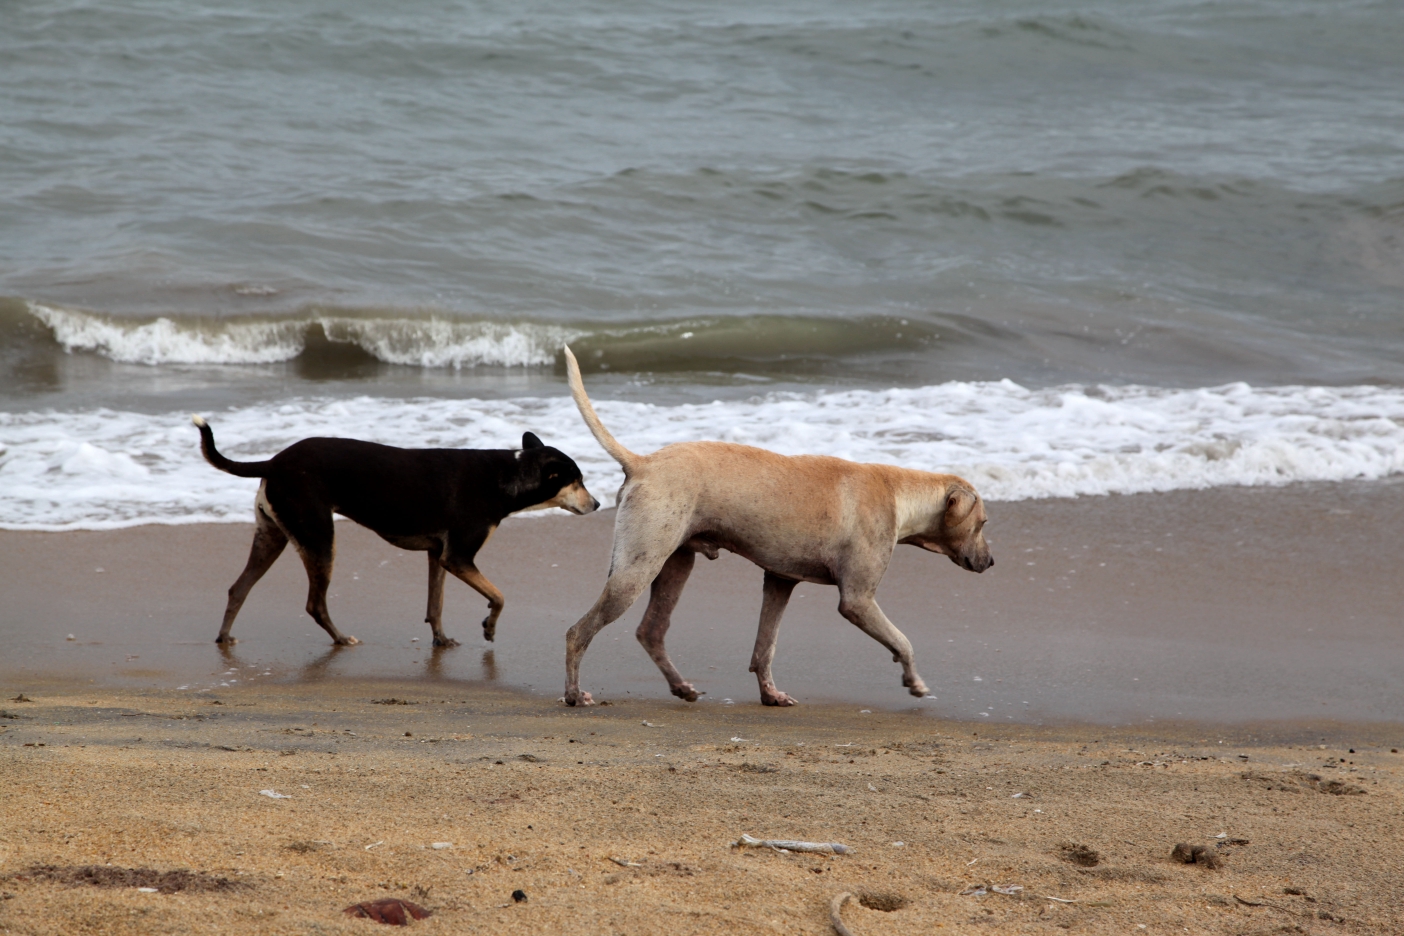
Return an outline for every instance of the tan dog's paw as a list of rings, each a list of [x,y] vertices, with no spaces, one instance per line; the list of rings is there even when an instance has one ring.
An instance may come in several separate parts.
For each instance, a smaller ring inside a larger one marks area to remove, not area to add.
[[[460,642],[456,639],[444,637],[445,638],[435,638],[432,645],[436,648],[451,648],[460,646]]]
[[[769,706],[774,706],[787,707],[797,705],[797,700],[789,696],[785,693],[777,690],[773,692],[762,695],[762,704]]]
[[[590,693],[583,691],[576,690],[573,692],[567,692],[564,698],[565,703],[569,706],[573,707],[578,706],[590,706],[595,704]]]
[[[705,693],[699,692],[692,684],[684,682],[671,687],[672,694],[686,701],[693,702],[697,701],[700,695]]]

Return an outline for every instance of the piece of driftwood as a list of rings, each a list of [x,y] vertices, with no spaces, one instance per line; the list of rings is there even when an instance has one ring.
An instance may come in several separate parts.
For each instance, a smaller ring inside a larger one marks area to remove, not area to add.
[[[854,850],[850,847],[838,842],[813,842],[793,840],[781,840],[759,839],[743,833],[740,839],[733,843],[733,847],[761,847],[796,852],[835,854],[849,854]]]

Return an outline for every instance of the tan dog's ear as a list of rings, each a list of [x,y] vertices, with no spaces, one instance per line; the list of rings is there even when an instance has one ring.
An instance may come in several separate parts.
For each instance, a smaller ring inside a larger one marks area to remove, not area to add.
[[[944,525],[948,527],[955,527],[962,523],[968,516],[976,504],[976,497],[971,491],[961,488],[956,488],[948,495],[944,520]]]

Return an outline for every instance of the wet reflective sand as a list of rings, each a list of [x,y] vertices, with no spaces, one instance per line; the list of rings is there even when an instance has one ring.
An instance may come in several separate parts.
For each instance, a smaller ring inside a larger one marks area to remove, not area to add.
[[[980,577],[914,548],[900,547],[878,597],[889,617],[911,638],[934,700],[907,697],[888,653],[838,616],[836,589],[805,584],[797,588],[782,628],[775,669],[779,686],[803,702],[836,702],[993,723],[1315,720],[1404,722],[1403,629],[1404,577],[1397,575],[1398,529],[1404,529],[1404,487],[1394,482],[992,504],[989,536],[998,566]],[[337,651],[302,609],[307,588],[301,566],[290,550],[254,590],[234,627],[239,644],[225,652],[213,645],[228,587],[243,567],[251,526],[146,527],[110,533],[0,533],[0,681],[9,694],[40,685],[87,684],[203,692],[275,681],[344,685],[360,680],[411,680],[468,693],[485,683],[530,694],[553,706],[563,683],[563,632],[594,602],[607,568],[613,516],[510,519],[480,555],[480,567],[508,596],[495,644],[480,639],[484,600],[455,580],[446,587],[445,627],[463,645],[435,651],[423,620],[427,576],[425,554],[402,552],[351,523],[338,523],[338,558],[329,601],[337,625],[365,643]],[[760,571],[725,553],[715,562],[699,561],[674,619],[668,647],[680,670],[707,693],[698,705],[756,705],[758,691],[747,668],[760,602]],[[583,662],[583,687],[603,699],[669,699],[663,679],[633,637],[642,602],[598,637]]]

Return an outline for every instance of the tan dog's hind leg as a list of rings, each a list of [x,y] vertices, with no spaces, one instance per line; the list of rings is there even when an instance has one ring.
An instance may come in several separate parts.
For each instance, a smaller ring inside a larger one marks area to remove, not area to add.
[[[774,706],[791,706],[797,704],[795,700],[777,689],[773,680],[771,667],[775,652],[781,618],[797,581],[780,577],[766,571],[764,578],[763,601],[759,627],[750,669],[758,678],[762,704]]]
[[[233,622],[252,588],[282,553],[288,542],[288,537],[271,517],[266,514],[263,509],[256,507],[256,527],[250,555],[245,568],[228,592],[228,601],[222,624],[216,642],[222,645],[233,645],[236,641],[230,634]]]
[[[859,593],[850,592],[841,587],[840,614],[883,645],[892,652],[894,661],[901,662],[903,670],[903,684],[913,696],[922,697],[928,695],[928,688],[915,670],[913,651],[909,640],[890,622],[877,604],[871,592],[865,590]]]
[[[505,605],[505,599],[500,590],[473,565],[461,566],[450,564],[448,570],[487,599],[489,604],[489,612],[482,622],[483,635],[486,640],[493,641],[495,637],[495,631],[498,619]],[[458,643],[444,638],[447,642],[440,645],[439,640],[443,636],[441,632],[435,638],[435,646],[453,646]]]
[[[432,550],[428,554],[428,596],[425,622],[430,624],[433,637],[433,646],[438,647],[458,646],[458,642],[446,637],[442,629],[443,592],[445,579],[445,570],[440,560],[440,555]]]
[[[579,671],[581,658],[596,634],[627,611],[655,576],[656,569],[662,566],[661,562],[654,568],[636,567],[614,575],[607,581],[603,592],[589,612],[568,630],[566,637],[566,662],[567,674],[564,698],[569,706],[594,704],[591,695],[579,689]]]
[[[672,553],[652,583],[650,601],[636,633],[637,638],[667,679],[672,694],[690,702],[697,700],[699,693],[692,684],[684,680],[669,658],[665,646],[665,637],[670,624],[670,618],[694,565],[695,553],[691,548],[683,547]]]
[[[616,516],[610,571],[602,593],[590,611],[568,630],[566,637],[566,677],[564,697],[566,705],[592,705],[591,695],[579,689],[579,673],[581,658],[596,634],[627,611],[647,587],[658,577],[665,565],[686,539],[685,518],[690,516],[689,505],[658,500],[647,490],[625,482]],[[654,516],[665,518],[655,523]]]

